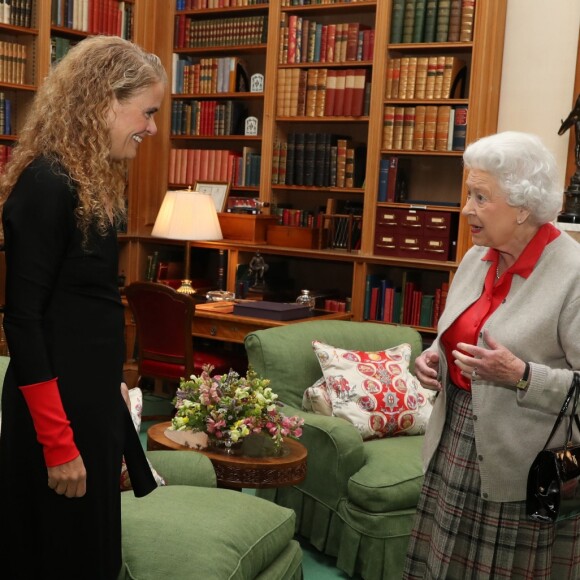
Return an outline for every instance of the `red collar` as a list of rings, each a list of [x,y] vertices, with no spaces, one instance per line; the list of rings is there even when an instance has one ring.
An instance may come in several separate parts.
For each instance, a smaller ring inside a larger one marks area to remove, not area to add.
[[[517,274],[526,279],[532,272],[545,247],[560,235],[560,231],[550,223],[542,225],[524,249],[513,265],[508,270],[513,274]],[[499,251],[490,247],[481,261],[491,261],[497,266],[499,259]]]

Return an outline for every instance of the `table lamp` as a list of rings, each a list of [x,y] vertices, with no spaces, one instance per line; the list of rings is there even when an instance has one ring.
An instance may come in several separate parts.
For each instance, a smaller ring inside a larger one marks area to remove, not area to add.
[[[190,254],[189,241],[200,240],[218,240],[223,238],[213,198],[209,194],[187,190],[170,190],[166,193],[152,231],[152,236],[168,239],[181,240],[186,240],[185,255],[184,278],[177,292],[194,295],[195,290],[192,286],[190,277]]]

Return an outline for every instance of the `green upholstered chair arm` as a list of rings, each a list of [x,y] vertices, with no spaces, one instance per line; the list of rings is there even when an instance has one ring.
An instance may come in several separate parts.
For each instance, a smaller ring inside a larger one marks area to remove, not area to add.
[[[365,458],[362,439],[359,433],[351,423],[340,418],[313,414],[286,406],[284,412],[298,415],[304,418],[303,434],[299,440],[309,451],[307,462],[307,478],[297,486],[306,493],[333,509],[337,509],[339,501],[347,495],[347,486],[350,478],[363,467]]]
[[[152,465],[165,480],[168,485],[186,485],[200,487],[217,487],[215,471],[209,459],[205,455],[188,450],[166,450],[157,450],[155,451],[147,451],[146,453]]]

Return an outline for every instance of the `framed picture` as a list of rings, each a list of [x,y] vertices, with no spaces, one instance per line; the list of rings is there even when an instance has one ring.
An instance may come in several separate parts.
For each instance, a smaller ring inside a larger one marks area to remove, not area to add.
[[[217,213],[225,211],[230,186],[230,182],[204,181],[199,181],[194,183],[194,191],[206,193],[211,195],[214,201]]]

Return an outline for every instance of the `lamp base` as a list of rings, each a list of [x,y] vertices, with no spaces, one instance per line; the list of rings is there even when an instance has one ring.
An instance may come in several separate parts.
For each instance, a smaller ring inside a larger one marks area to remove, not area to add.
[[[192,281],[188,279],[184,279],[181,281],[181,285],[177,290],[177,292],[191,295],[196,293],[196,289],[192,287],[191,282]]]

